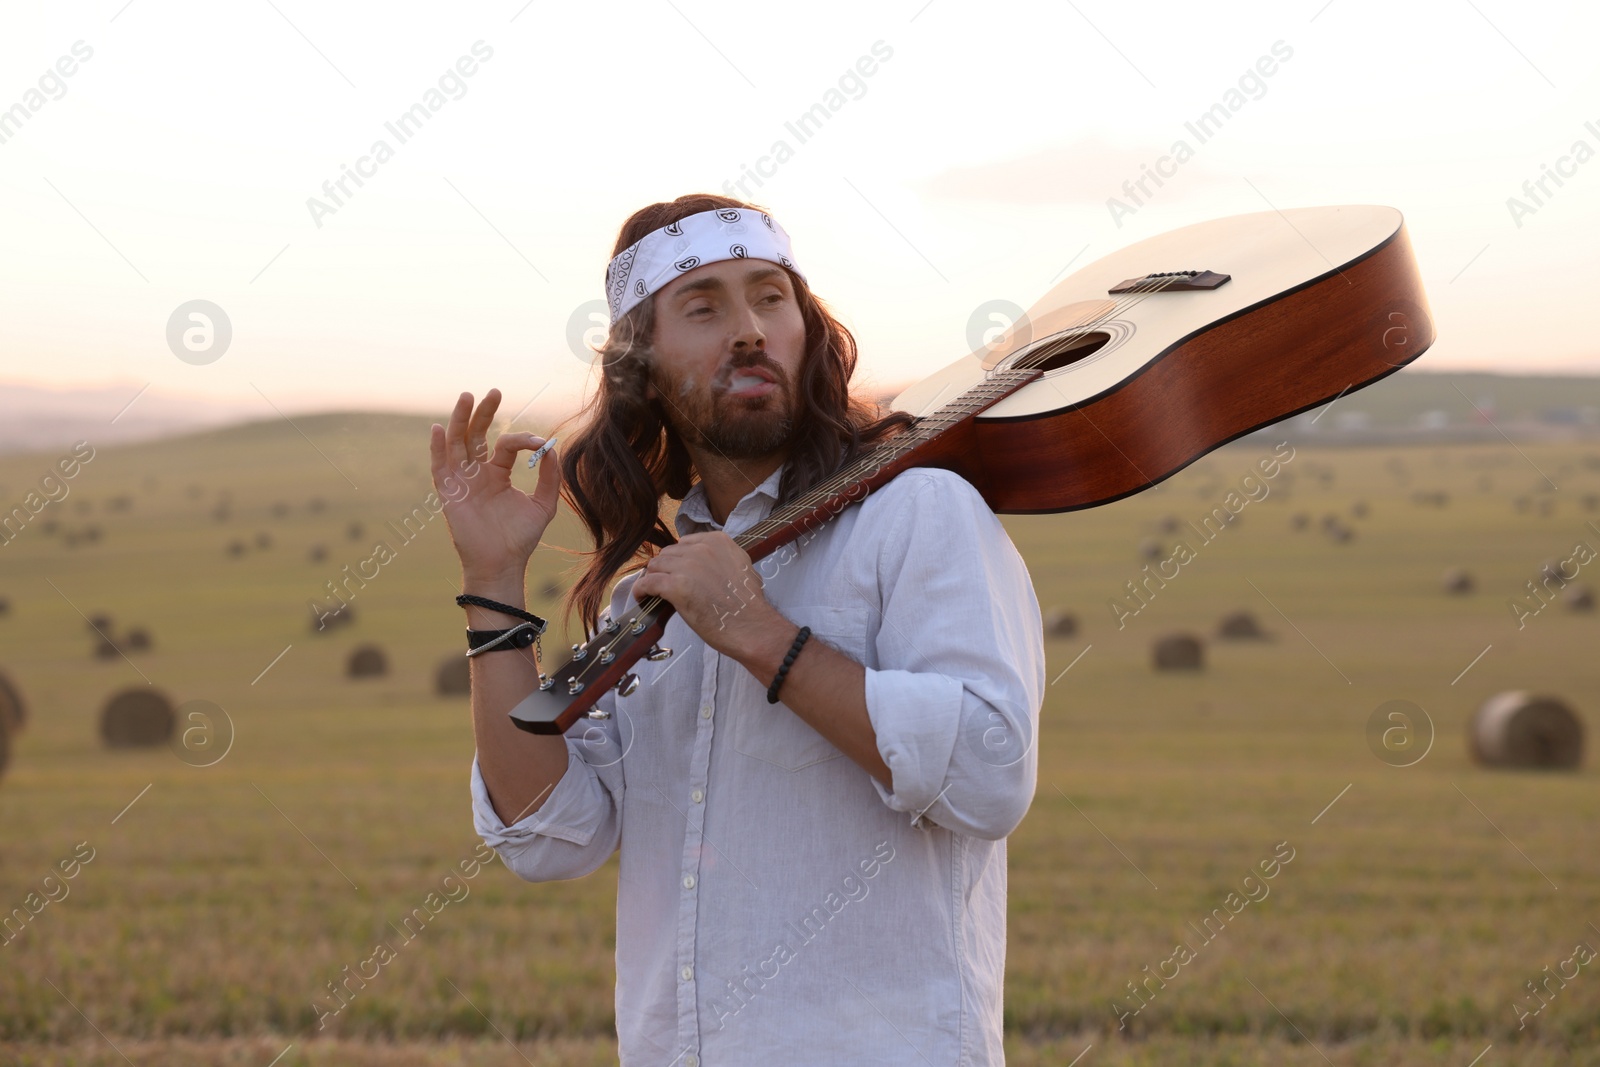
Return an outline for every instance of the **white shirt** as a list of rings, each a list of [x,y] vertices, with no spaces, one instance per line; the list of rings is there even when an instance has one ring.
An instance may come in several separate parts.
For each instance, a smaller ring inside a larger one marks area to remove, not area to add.
[[[638,660],[639,688],[628,698],[609,690],[597,703],[613,715],[606,722],[581,718],[568,730],[569,766],[538,812],[507,828],[492,808],[475,756],[470,776],[475,829],[513,871],[529,882],[579,878],[599,868],[619,847],[615,1011],[623,1067],[782,1067],[805,1064],[1001,1066],[1007,870],[1005,841],[1029,808],[1036,788],[1038,714],[1045,686],[1042,619],[1026,566],[995,515],[968,481],[941,468],[907,469],[826,524],[756,563],[772,606],[864,666],[866,705],[893,787],[885,787],[785,706],[765,699],[769,682],[711,649],[674,613],[659,644],[675,651],[664,661]],[[722,529],[734,537],[771,512],[783,466],[734,507]],[[715,528],[698,482],[678,508],[678,534]],[[634,571],[617,581],[609,607],[614,618],[631,611]]]

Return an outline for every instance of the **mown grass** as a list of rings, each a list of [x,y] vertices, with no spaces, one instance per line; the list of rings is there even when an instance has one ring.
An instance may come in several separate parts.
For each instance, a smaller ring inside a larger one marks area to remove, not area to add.
[[[1107,1064],[1466,1064],[1492,1044],[1484,1063],[1600,1064],[1600,980],[1584,969],[1522,1030],[1513,1005],[1581,941],[1600,948],[1593,756],[1579,773],[1490,772],[1470,764],[1463,733],[1476,704],[1501,689],[1532,688],[1565,696],[1595,728],[1597,617],[1548,607],[1519,630],[1508,604],[1548,557],[1566,558],[1579,539],[1600,547],[1584,497],[1600,490],[1600,456],[1575,445],[1393,450],[1300,449],[1270,490],[1192,559],[1123,629],[1107,604],[1145,564],[1136,548],[1166,514],[1199,521],[1272,445],[1230,445],[1151,492],[1083,514],[1004,517],[1044,604],[1078,612],[1079,636],[1051,640],[1036,803],[1011,842],[1006,1022],[1012,1064]],[[69,887],[0,952],[0,1061],[29,1064],[218,1063],[287,1064],[612,1063],[615,860],[585,881],[530,885],[488,866],[322,1028],[312,999],[361,959],[476,849],[466,790],[472,743],[466,701],[432,696],[432,670],[461,643],[454,560],[441,518],[406,545],[385,527],[427,496],[425,420],[332,416],[300,422],[326,459],[282,423],[101,452],[0,555],[0,663],[33,705],[0,793],[0,907],[14,908],[79,841],[97,850]],[[108,694],[147,681],[175,699],[219,704],[237,729],[232,749],[215,767],[191,768],[168,751],[110,752],[98,745],[94,724]],[[1149,669],[1149,642],[1174,629],[1209,634],[1224,612],[1250,609],[1272,634],[1268,642],[1208,643],[1203,673],[1164,677]],[[1432,749],[1414,767],[1388,767],[1367,748],[1367,718],[1391,698],[1420,704],[1436,728]],[[380,538],[397,553],[355,597],[356,625],[313,637],[309,603]],[[1295,856],[1209,945],[1191,930],[1285,840]],[[151,629],[154,650],[98,661],[80,611]],[[1196,954],[1121,1030],[1115,1006],[1182,938]],[[56,457],[8,457],[0,467],[0,503],[18,499]],[[366,640],[389,650],[392,674],[360,683],[342,677],[343,657]],[[529,585],[534,609],[560,622],[540,586],[573,561],[541,549]],[[1446,598],[1438,582],[1447,565],[1471,569],[1480,592]],[[263,530],[274,545],[231,560],[223,546]],[[1335,545],[1316,527],[1336,512],[1357,536]],[[581,536],[567,515],[546,540],[577,547]],[[101,539],[67,548],[64,536],[93,523]],[[1416,489],[1450,493],[1444,508],[1412,503]],[[232,494],[231,518],[211,517],[221,491]]]

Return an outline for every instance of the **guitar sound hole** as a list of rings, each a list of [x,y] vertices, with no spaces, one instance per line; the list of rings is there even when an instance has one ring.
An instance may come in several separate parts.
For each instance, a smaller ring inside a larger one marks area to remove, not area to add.
[[[1059,369],[1079,362],[1098,351],[1111,339],[1108,333],[1095,331],[1085,334],[1060,337],[1046,340],[1019,355],[1013,366],[1019,369],[1039,368],[1046,371]]]

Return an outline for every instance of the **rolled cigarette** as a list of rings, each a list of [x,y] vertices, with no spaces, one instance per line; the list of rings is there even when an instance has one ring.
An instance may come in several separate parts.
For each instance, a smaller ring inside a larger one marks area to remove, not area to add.
[[[556,444],[558,438],[551,438],[532,453],[529,458],[528,465],[530,469],[535,467],[540,459]]]

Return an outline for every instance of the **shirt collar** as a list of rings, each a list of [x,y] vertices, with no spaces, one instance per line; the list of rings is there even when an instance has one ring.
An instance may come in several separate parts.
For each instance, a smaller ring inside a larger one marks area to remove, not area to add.
[[[692,532],[702,532],[706,530],[724,530],[732,536],[766,517],[778,497],[780,481],[788,465],[787,459],[761,483],[744,496],[728,515],[726,523],[721,527],[712,521],[702,482],[697,480],[682,500],[675,518],[675,524],[680,538]]]

